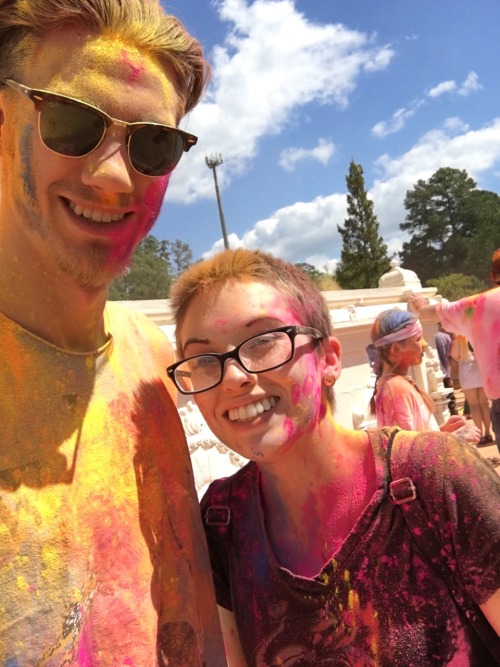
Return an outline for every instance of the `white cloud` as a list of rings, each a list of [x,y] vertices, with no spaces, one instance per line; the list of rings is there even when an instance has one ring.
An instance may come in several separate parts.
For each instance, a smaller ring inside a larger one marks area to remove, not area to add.
[[[253,228],[247,231],[240,237],[233,235],[234,247],[241,245],[248,248],[259,248],[268,250],[279,256],[295,262],[304,261],[304,257],[310,257],[316,254],[325,254],[325,248],[330,258],[340,256],[340,236],[337,230],[337,224],[342,225],[346,216],[346,198],[344,194],[334,194],[326,197],[319,197],[310,202],[298,202],[292,205],[280,209],[267,219],[257,222]],[[212,246],[206,257],[222,249],[220,241]]]
[[[455,134],[464,133],[469,130],[469,124],[465,123],[458,117],[450,117],[444,120],[443,127],[451,134]]]
[[[481,90],[482,88],[477,75],[474,71],[471,71],[458,90],[458,94],[462,96],[467,96],[472,93]]]
[[[222,185],[235,175],[243,173],[259,150],[259,143],[264,137],[281,132],[292,120],[297,109],[314,102],[345,109],[361,75],[387,68],[394,54],[390,46],[377,44],[375,37],[339,24],[315,24],[297,10],[291,0],[256,0],[251,3],[247,0],[220,0],[215,4],[221,20],[227,23],[229,32],[223,45],[217,46],[209,57],[213,66],[213,80],[205,100],[190,115],[183,126],[200,137],[196,150],[191,153],[188,159],[182,160],[172,179],[168,194],[168,200],[190,202],[203,197],[213,198],[213,179],[204,162],[204,155],[216,152],[222,153],[225,167],[217,172]]]
[[[418,109],[418,108],[423,102],[421,99],[412,104],[409,108],[403,108],[396,111],[393,115],[390,121],[380,121],[373,126],[371,131],[374,136],[378,138],[383,138],[391,134],[401,131],[405,126],[407,121],[414,116]]]
[[[297,163],[304,160],[315,160],[324,165],[328,164],[329,160],[335,154],[335,144],[324,139],[320,139],[318,144],[314,149],[294,148],[289,148],[282,151],[279,160],[280,166],[286,171],[293,171]]]
[[[463,169],[480,184],[481,176],[500,162],[500,117],[484,127],[477,130],[466,130],[459,134],[447,132],[446,122],[442,129],[433,130],[425,134],[410,150],[398,157],[382,156],[377,161],[380,176],[374,183],[370,191],[386,242],[400,234],[399,225],[405,218],[404,199],[407,190],[413,188],[418,179],[429,179],[442,166]],[[457,128],[457,119],[454,119],[453,128]]]
[[[428,91],[427,96],[431,98],[435,98],[443,94],[448,93],[455,91],[457,87],[455,81],[451,80],[445,81],[440,83]]]
[[[427,96],[431,98],[435,98],[444,94],[456,92],[464,98],[474,92],[478,92],[482,88],[477,75],[474,71],[471,71],[461,85],[458,87],[455,81],[451,80],[445,81],[440,83],[428,91]]]
[[[440,83],[428,91],[425,96],[414,101],[406,108],[398,109],[393,115],[389,121],[379,121],[371,129],[372,135],[378,138],[384,138],[389,135],[403,130],[406,125],[407,121],[413,117],[421,106],[426,103],[426,99],[434,99],[442,95],[455,92],[464,97],[483,88],[479,83],[478,78],[475,72],[471,71],[458,89],[456,82],[452,80],[445,81]]]
[[[398,156],[382,155],[377,161],[378,176],[369,191],[380,226],[380,230],[390,254],[399,252],[405,237],[398,227],[405,217],[404,200],[407,191],[412,188],[419,179],[428,179],[442,166],[463,169],[480,184],[482,175],[500,166],[500,118],[477,130],[471,130],[456,117],[445,122],[442,128],[424,134],[410,150]],[[328,261],[333,264],[340,258],[341,239],[336,226],[342,225],[346,216],[346,193],[335,193],[328,196],[317,198],[310,202],[300,202],[278,210],[267,219],[260,221],[240,237],[231,234],[230,243],[233,248],[239,245],[251,248],[262,248],[292,262],[307,261],[321,270]],[[222,240],[212,246],[206,257],[223,249]],[[457,134],[461,126],[463,131]]]

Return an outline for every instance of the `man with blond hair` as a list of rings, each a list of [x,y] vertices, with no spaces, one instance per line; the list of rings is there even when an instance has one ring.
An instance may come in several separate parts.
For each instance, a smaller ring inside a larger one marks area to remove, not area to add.
[[[195,136],[178,128],[179,120],[197,104],[206,84],[208,69],[199,43],[155,0],[0,0],[0,330],[1,334],[0,409],[0,664],[11,667],[79,665],[88,667],[135,666],[218,667],[225,664],[209,566],[186,444],[175,406],[175,395],[163,369],[173,358],[172,349],[160,330],[145,318],[106,302],[110,283],[128,267],[134,250],[156,221],[170,177],[182,154],[197,142]]]

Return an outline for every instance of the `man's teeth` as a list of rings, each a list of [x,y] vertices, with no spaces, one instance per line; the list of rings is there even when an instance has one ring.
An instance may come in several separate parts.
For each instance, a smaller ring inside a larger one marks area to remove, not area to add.
[[[254,418],[259,414],[269,410],[276,405],[277,401],[276,397],[269,397],[241,407],[228,410],[228,417],[230,421],[243,420],[248,420]]]
[[[69,202],[69,206],[76,215],[84,217],[91,220],[95,222],[104,222],[119,221],[124,218],[124,214],[118,213],[114,213],[98,211],[93,210],[86,208],[85,209],[79,205]]]

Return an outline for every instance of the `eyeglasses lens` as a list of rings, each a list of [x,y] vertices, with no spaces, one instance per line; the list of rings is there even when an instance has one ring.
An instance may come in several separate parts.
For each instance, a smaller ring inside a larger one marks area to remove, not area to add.
[[[270,332],[254,337],[249,340],[240,348],[239,355],[244,365],[248,371],[260,372],[275,367],[284,363],[290,358],[291,352],[291,342],[289,336],[284,332]]]
[[[104,120],[92,111],[75,105],[58,102],[49,102],[44,105],[40,115],[40,134],[43,141],[49,149],[59,154],[71,157],[80,157],[86,155],[96,148],[103,136],[106,128]]]
[[[173,170],[181,158],[184,147],[184,141],[180,135],[167,129],[152,125],[150,126],[141,126],[132,133],[129,142],[129,152],[131,163],[136,170],[146,175],[153,176],[163,175]]]

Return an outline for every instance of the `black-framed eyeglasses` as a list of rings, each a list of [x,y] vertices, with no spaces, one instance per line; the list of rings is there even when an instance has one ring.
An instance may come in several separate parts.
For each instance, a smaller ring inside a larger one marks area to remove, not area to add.
[[[232,350],[225,353],[213,353],[196,355],[177,362],[167,368],[167,373],[182,394],[197,394],[213,388],[222,382],[224,374],[225,362],[230,359],[234,359],[247,372],[256,374],[272,370],[284,365],[293,358],[295,351],[295,339],[297,335],[302,334],[311,336],[318,341],[324,338],[320,331],[314,328],[302,326],[290,325],[276,328],[257,334],[245,340]]]
[[[172,171],[177,165],[182,155],[197,143],[197,137],[178,128],[152,122],[128,122],[113,118],[100,109],[80,100],[44,90],[30,88],[11,79],[5,79],[3,83],[26,96],[32,101],[39,116],[38,124],[40,137],[44,145],[53,152],[66,157],[77,158],[89,155],[101,144],[109,127],[115,125],[127,128],[126,145],[130,163],[135,171],[143,175],[152,177],[164,175]]]

